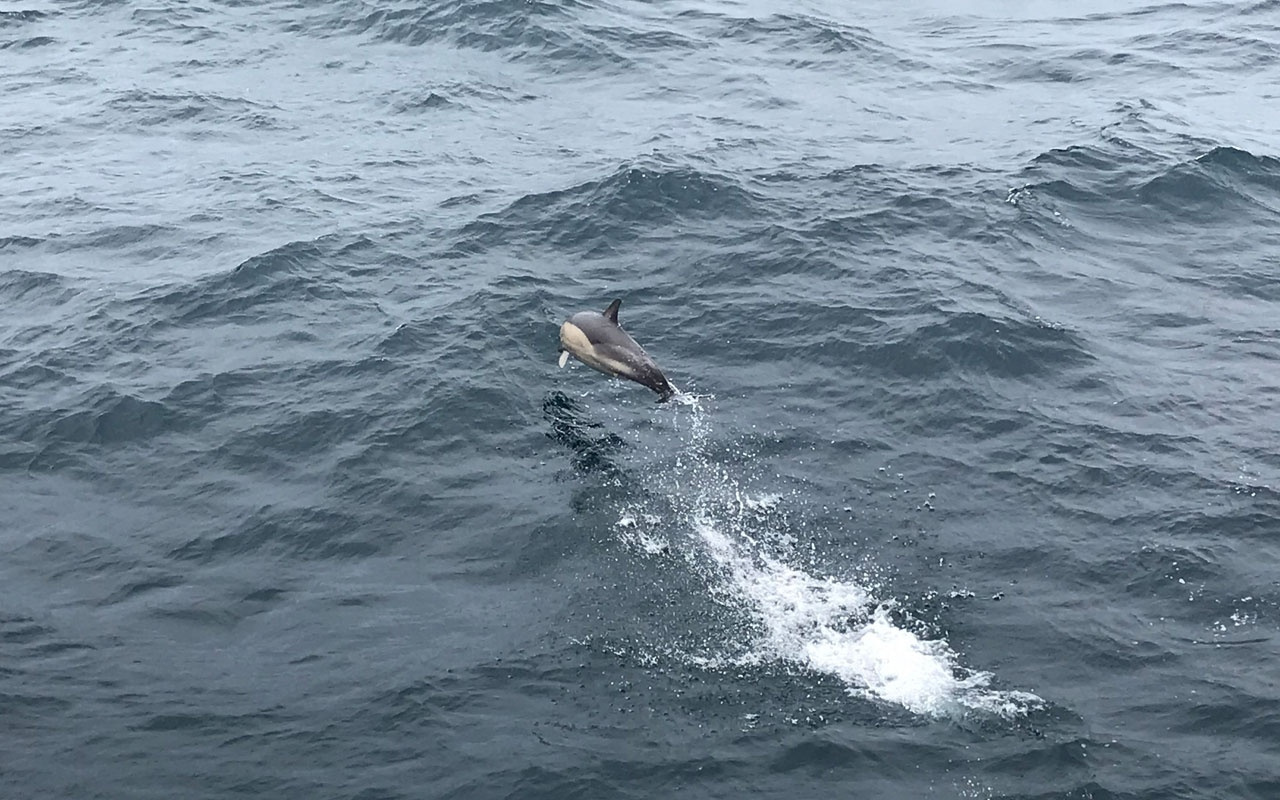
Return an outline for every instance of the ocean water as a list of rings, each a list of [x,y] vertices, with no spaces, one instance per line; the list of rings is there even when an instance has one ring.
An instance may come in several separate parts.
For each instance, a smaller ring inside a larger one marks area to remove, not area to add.
[[[1276,2],[1142,3],[543,2],[154,2],[0,0],[0,798],[1023,798],[1068,800],[1280,797],[1280,8]],[[556,362],[559,321],[620,297],[624,324],[689,396],[661,405],[644,388]]]

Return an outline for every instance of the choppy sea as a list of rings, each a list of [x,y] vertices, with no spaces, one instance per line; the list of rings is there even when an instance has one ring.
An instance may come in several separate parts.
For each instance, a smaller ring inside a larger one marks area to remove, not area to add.
[[[0,0],[0,798],[939,798],[1055,800],[1278,799],[1280,785],[1280,4],[1269,2],[890,3],[573,0],[254,2]],[[690,397],[673,403],[577,364],[557,370],[559,322],[620,297],[622,323]]]

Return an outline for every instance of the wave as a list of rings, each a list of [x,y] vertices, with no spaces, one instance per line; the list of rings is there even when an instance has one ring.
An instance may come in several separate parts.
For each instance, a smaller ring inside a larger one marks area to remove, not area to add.
[[[1138,54],[1110,49],[1087,48],[1059,54],[1039,48],[1028,48],[1023,57],[998,59],[988,68],[1000,82],[1060,83],[1105,82],[1114,81],[1117,74],[1131,73],[1149,80],[1151,75],[1162,73],[1173,79],[1184,75],[1189,71],[1186,67],[1159,57],[1159,51]]]
[[[229,272],[220,273],[186,285],[161,289],[148,294],[166,324],[189,325],[205,321],[229,322],[236,321],[261,321],[263,307],[277,305],[295,305],[311,300],[340,300],[346,296],[339,282],[326,274],[326,265],[343,244],[331,238],[289,243],[248,259]]]
[[[1253,75],[1259,70],[1280,62],[1274,41],[1250,35],[1187,28],[1171,32],[1139,35],[1128,40],[1127,44],[1137,49],[1148,50],[1164,58],[1176,57],[1183,64],[1212,66],[1219,73],[1238,71]]]
[[[337,32],[372,36],[375,40],[415,47],[435,43],[443,43],[476,50],[505,52],[513,60],[528,60],[532,63],[555,63],[556,70],[595,71],[632,65],[631,60],[575,22],[575,13],[591,10],[588,4],[576,2],[546,2],[542,0],[488,0],[477,2],[458,1],[429,4],[351,2],[299,26],[303,32],[325,35]]]
[[[131,130],[139,126],[150,127],[192,122],[201,123],[205,130],[218,130],[218,123],[234,123],[241,128],[256,131],[284,129],[271,107],[241,98],[193,92],[165,93],[134,89],[120,93],[106,102],[112,126],[129,125]]]
[[[17,50],[28,50],[53,44],[58,41],[54,38],[46,36],[38,36],[25,39],[17,39],[6,42],[0,42],[0,50],[12,49]]]
[[[1005,318],[997,319],[978,312],[964,312],[950,315],[943,321],[925,325],[890,343],[865,346],[867,352],[861,360],[906,377],[929,377],[954,372],[974,373],[1014,379],[1055,373],[1067,368],[1091,363],[1094,359],[1081,341],[1068,330],[1041,322]]]
[[[807,313],[804,305],[782,311],[764,306],[757,310],[772,332],[753,341],[753,360],[802,361],[826,369],[866,369],[888,376],[928,382],[945,381],[952,376],[984,376],[1017,380],[1043,378],[1090,365],[1097,360],[1086,340],[1070,329],[1036,318],[972,311],[949,311],[934,307],[927,323],[910,318],[900,319],[873,308],[828,304],[821,307],[821,319],[817,320],[817,308]]]
[[[176,44],[189,46],[211,39],[228,39],[233,35],[227,28],[220,17],[214,17],[206,7],[181,4],[170,4],[160,8],[136,8],[130,15],[130,20],[140,25],[141,29],[127,31],[127,35],[137,34],[139,30],[162,34],[161,39],[172,38]],[[197,24],[196,20],[210,24]]]
[[[869,29],[847,25],[819,17],[800,14],[775,14],[762,17],[735,18],[712,15],[723,27],[720,33],[729,38],[751,43],[764,43],[774,48],[788,51],[810,47],[825,53],[843,53],[882,48],[883,44],[872,35]]]
[[[1022,176],[1026,183],[1010,192],[1008,202],[1030,212],[1038,205],[1069,218],[1151,223],[1180,221],[1188,224],[1238,226],[1242,217],[1271,219],[1280,214],[1280,159],[1220,145],[1192,159],[1175,162],[1152,175],[1153,164],[1168,160],[1112,134],[1105,143],[1058,148],[1037,156]]]
[[[1192,161],[1178,164],[1138,187],[1137,196],[1144,203],[1164,210],[1175,216],[1192,216],[1200,220],[1238,224],[1240,215],[1261,210],[1273,216],[1280,216],[1280,159],[1264,156],[1258,156],[1232,147],[1217,147]]]
[[[10,248],[26,248],[33,247],[42,243],[44,239],[29,236],[19,235],[12,236],[0,237],[0,251]]]
[[[861,62],[880,70],[888,63],[908,67],[915,64],[873,35],[870,29],[815,15],[787,13],[771,14],[758,17],[737,17],[710,11],[682,11],[675,19],[693,23],[706,41],[711,43],[728,42],[744,44],[783,56],[794,66],[836,64],[857,69]]]
[[[343,33],[370,36],[379,41],[414,46],[442,43],[455,47],[502,53],[508,58],[559,73],[606,73],[643,68],[656,54],[668,59],[673,52],[703,52],[726,46],[761,47],[797,66],[840,64],[846,68],[853,58],[879,70],[886,61],[914,64],[864,28],[809,14],[777,14],[758,17],[737,17],[702,11],[682,11],[675,16],[677,24],[659,23],[636,14],[624,17],[594,3],[578,2],[553,3],[542,0],[489,0],[477,3],[447,2],[426,6],[392,3],[352,2],[295,27],[303,32],[324,35]]]
[[[41,11],[33,9],[8,9],[4,10],[0,10],[0,28],[13,27],[17,27],[23,24],[37,21],[45,18],[49,16],[48,12]]]
[[[472,255],[497,246],[517,244],[533,244],[551,247],[561,252],[592,252],[622,244],[663,228],[714,219],[750,219],[759,212],[757,196],[738,181],[718,173],[663,163],[640,163],[623,166],[603,178],[587,181],[565,189],[524,196],[501,211],[481,217],[461,228],[451,255],[458,256]]]
[[[378,552],[377,544],[361,536],[363,530],[357,518],[344,513],[318,508],[268,507],[258,510],[230,530],[199,535],[174,548],[167,556],[176,560],[212,563],[233,560],[244,554],[265,552],[305,559],[336,559],[368,557]]]
[[[66,407],[27,412],[16,426],[15,433],[18,439],[44,448],[65,444],[87,444],[112,445],[144,440],[175,427],[179,422],[179,417],[161,402],[144,400],[109,386],[96,386]]]
[[[474,105],[505,107],[509,104],[527,102],[536,98],[532,95],[520,92],[511,87],[484,83],[442,82],[419,88],[392,90],[383,96],[384,101],[396,114],[429,113],[452,109],[470,108]]]
[[[0,272],[0,299],[8,303],[34,301],[38,299],[42,301],[63,302],[74,292],[66,279],[56,274],[17,269]],[[33,246],[41,241],[24,237],[16,237],[21,239],[21,246]],[[0,240],[0,249],[4,248],[6,240]]]

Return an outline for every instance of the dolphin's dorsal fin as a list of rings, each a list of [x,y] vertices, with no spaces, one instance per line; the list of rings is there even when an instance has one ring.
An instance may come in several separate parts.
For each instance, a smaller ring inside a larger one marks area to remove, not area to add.
[[[621,299],[614,299],[603,313],[603,316],[616,324],[618,323],[618,313],[621,303]]]

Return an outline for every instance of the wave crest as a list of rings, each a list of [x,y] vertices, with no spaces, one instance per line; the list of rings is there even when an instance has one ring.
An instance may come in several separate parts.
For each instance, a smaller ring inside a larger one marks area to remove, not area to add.
[[[500,245],[520,242],[550,245],[560,251],[588,251],[635,239],[664,226],[726,218],[737,219],[751,217],[757,206],[757,198],[737,181],[722,175],[685,167],[661,165],[627,165],[600,179],[581,183],[571,188],[524,196],[500,212],[484,216],[462,228],[456,249],[469,254]]]

